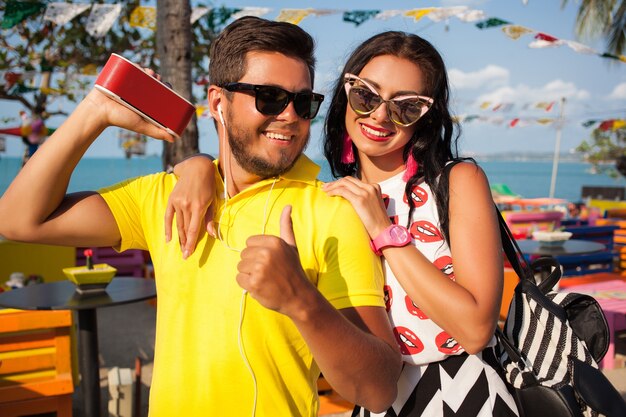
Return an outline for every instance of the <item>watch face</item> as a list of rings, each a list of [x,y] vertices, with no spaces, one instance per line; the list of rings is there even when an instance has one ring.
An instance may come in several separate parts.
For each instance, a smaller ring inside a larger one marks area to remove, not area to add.
[[[393,227],[389,230],[389,234],[393,242],[403,243],[407,241],[408,238],[409,240],[409,234],[407,229],[401,226],[395,225],[397,226]]]

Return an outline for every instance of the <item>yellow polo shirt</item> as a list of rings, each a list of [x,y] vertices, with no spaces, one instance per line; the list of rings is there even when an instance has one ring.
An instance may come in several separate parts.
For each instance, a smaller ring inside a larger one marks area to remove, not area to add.
[[[363,306],[384,306],[382,295],[383,278],[379,260],[369,248],[367,233],[350,204],[341,198],[327,196],[316,179],[319,168],[303,155],[291,170],[276,180],[265,180],[230,198],[226,205],[221,197],[217,200],[216,220],[220,223],[220,239],[213,239],[204,233],[191,257],[183,261],[175,230],[171,243],[165,244],[163,218],[168,197],[176,182],[175,175],[161,173],[129,180],[100,191],[116,219],[122,238],[119,250],[137,248],[149,250],[154,263],[158,298],[155,357],[150,397],[150,416],[251,416],[256,398],[256,416],[316,416],[319,407],[316,385],[319,369],[298,330],[287,316],[265,308],[249,295],[245,295],[236,282],[236,267],[247,237],[263,233],[279,236],[280,215],[285,205],[293,205],[292,218],[301,263],[308,278],[336,309]],[[222,196],[223,180],[216,177],[216,195]]]

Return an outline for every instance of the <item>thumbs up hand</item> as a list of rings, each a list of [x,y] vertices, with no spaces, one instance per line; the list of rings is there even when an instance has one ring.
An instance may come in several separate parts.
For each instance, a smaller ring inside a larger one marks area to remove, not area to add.
[[[287,205],[283,210],[280,221],[280,237],[268,235],[258,235],[249,237],[246,242],[246,247],[242,250],[236,280],[241,287],[249,292],[249,294],[265,307],[290,316],[301,310],[299,306],[303,301],[307,291],[317,291],[307,278],[301,265],[298,255],[291,217],[291,206]]]

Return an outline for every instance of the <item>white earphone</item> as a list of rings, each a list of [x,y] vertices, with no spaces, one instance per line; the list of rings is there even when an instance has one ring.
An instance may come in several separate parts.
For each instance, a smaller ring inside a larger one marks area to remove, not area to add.
[[[225,124],[223,114],[222,112],[221,105],[218,104],[217,109],[219,118],[221,123],[224,128],[225,126]]]

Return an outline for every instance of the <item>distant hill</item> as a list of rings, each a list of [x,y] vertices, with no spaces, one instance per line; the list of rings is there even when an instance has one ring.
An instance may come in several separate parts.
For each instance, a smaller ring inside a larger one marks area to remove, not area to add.
[[[474,158],[478,161],[525,161],[548,162],[553,160],[554,154],[550,152],[536,152],[528,151],[524,152],[516,151],[507,152],[491,153],[487,154],[483,153],[467,153],[463,156],[470,156]],[[583,155],[576,153],[561,153],[559,156],[559,162],[584,162]]]

